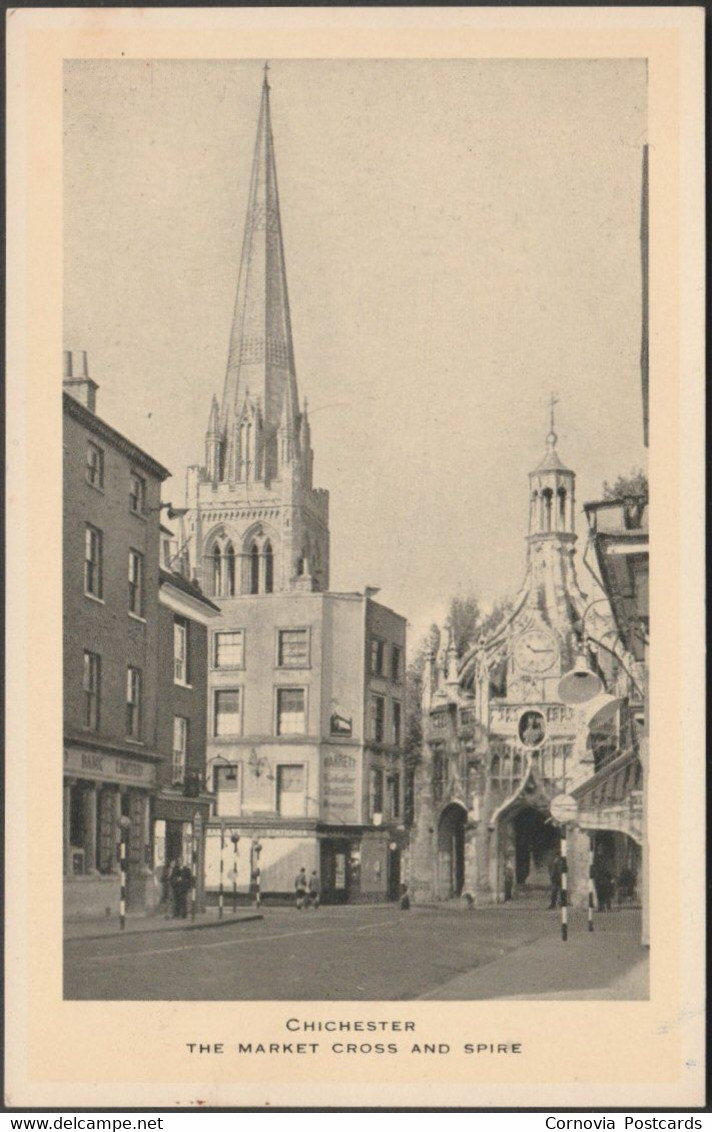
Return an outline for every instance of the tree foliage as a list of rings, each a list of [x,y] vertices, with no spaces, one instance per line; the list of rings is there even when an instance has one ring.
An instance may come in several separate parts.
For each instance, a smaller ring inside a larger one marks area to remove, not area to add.
[[[648,498],[648,476],[641,468],[633,469],[628,475],[620,475],[613,483],[603,482],[603,499],[608,500],[619,500],[628,497],[643,497]]]
[[[450,601],[447,618],[451,626],[458,657],[464,656],[481,638],[489,636],[503,620],[511,608],[510,601],[498,601],[488,614],[483,615],[479,601],[474,593],[455,595]],[[405,747],[407,759],[411,765],[419,759],[422,745],[422,728],[421,705],[426,654],[431,651],[436,654],[441,642],[441,634],[437,625],[432,625],[426,637],[420,642],[407,669],[405,693]]]

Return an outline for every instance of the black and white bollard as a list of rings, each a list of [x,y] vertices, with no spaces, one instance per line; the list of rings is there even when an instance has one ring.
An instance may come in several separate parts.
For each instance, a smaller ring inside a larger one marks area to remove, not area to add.
[[[194,921],[196,916],[197,862],[197,840],[194,826],[193,829],[192,839],[191,868],[191,920]]]
[[[120,929],[125,931],[126,923],[126,881],[127,877],[126,860],[126,837],[122,828],[120,843],[120,905],[119,909],[120,915]]]
[[[238,851],[239,835],[234,831],[231,838],[234,852],[233,869],[232,895],[233,909],[233,915],[236,914],[237,908],[237,878],[238,856]]]
[[[224,847],[225,839],[224,828],[221,824],[220,833],[220,857],[219,868],[220,872],[219,885],[219,891],[218,914],[219,919],[222,920],[223,916],[224,892]]]
[[[563,824],[561,838],[561,933],[562,941],[566,942],[568,937],[568,886],[567,863],[567,832],[566,825]]]
[[[594,929],[593,915],[594,907],[594,893],[593,870],[594,853],[593,846],[593,838],[589,836],[588,873],[588,931],[593,933]]]

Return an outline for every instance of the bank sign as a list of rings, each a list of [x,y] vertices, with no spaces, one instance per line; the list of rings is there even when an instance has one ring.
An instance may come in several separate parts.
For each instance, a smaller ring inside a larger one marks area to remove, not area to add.
[[[154,786],[156,782],[156,766],[130,758],[94,751],[75,748],[64,748],[64,770],[66,774],[97,780],[148,787]]]
[[[322,802],[321,809],[322,821],[340,823],[358,823],[360,819],[358,800],[358,761],[353,755],[340,751],[328,751],[323,755],[322,770]]]

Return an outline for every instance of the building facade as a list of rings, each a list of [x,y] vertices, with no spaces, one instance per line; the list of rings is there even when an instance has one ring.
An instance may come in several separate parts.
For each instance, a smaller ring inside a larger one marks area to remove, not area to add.
[[[64,483],[63,564],[64,670],[64,889],[66,915],[102,916],[118,908],[120,838],[127,840],[127,898],[129,909],[143,908],[153,900],[151,801],[156,791],[161,757],[158,744],[159,562],[160,483],[170,474],[164,467],[95,415],[97,385],[88,375],[86,355],[65,353],[63,406]]]
[[[291,894],[299,867],[318,872],[326,899],[370,899],[396,892],[400,882],[404,782],[402,748],[405,621],[366,594],[342,594],[329,592],[329,497],[313,483],[314,458],[306,401],[300,405],[292,337],[270,109],[270,88],[264,77],[235,309],[222,399],[212,398],[206,434],[204,463],[188,470],[186,535],[194,578],[221,612],[211,630],[208,717],[208,786],[216,791],[216,814],[209,824],[206,851],[208,893],[218,890],[222,857],[223,886],[246,899],[259,878],[261,897]]]
[[[550,888],[550,869],[559,850],[561,830],[550,814],[554,796],[571,793],[597,771],[602,760],[615,752],[619,741],[620,715],[609,721],[598,739],[587,724],[590,708],[563,702],[559,682],[583,659],[597,674],[601,687],[615,675],[602,650],[593,653],[591,642],[609,635],[614,625],[606,599],[590,601],[579,585],[575,568],[575,475],[559,458],[552,417],[545,456],[530,475],[526,578],[508,616],[494,632],[460,657],[448,636],[426,663],[423,698],[423,752],[416,779],[416,820],[411,853],[412,886],[415,900],[441,900],[467,893],[476,904],[503,901],[507,876],[511,879],[514,900]],[[568,844],[569,882],[574,904],[587,901],[589,837],[579,828],[570,828]]]

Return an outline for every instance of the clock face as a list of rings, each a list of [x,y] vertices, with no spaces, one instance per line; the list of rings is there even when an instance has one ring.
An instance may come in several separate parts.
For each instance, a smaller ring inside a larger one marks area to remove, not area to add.
[[[532,629],[523,633],[517,640],[514,647],[514,660],[519,669],[525,672],[533,674],[541,674],[551,670],[557,658],[557,647],[556,642],[550,634],[543,630]]]

